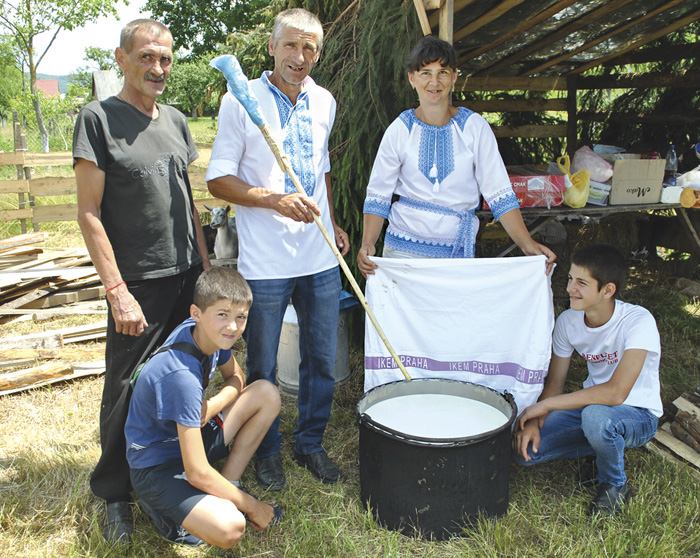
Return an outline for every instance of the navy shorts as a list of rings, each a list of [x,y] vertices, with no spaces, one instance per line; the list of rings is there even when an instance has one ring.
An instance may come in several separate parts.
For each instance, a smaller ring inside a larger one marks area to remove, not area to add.
[[[162,464],[142,469],[130,469],[131,483],[140,500],[145,501],[147,505],[159,511],[177,524],[181,524],[199,501],[208,494],[191,485],[186,478],[182,459],[175,459]],[[208,461],[212,464],[228,456],[228,449],[224,441],[223,422],[220,414],[212,419],[201,429],[203,441]]]

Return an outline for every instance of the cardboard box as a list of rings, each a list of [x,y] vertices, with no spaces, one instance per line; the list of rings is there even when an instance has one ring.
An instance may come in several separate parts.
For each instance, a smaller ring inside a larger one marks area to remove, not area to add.
[[[550,175],[533,166],[507,167],[512,187],[521,208],[526,207],[553,207],[562,205],[565,186],[565,175]],[[488,211],[489,207],[485,199],[481,208]]]
[[[601,155],[614,164],[614,172],[611,181],[611,190],[609,198],[609,205],[616,205],[659,203],[661,194],[665,165],[665,159],[641,159],[640,154],[618,154],[614,156]]]

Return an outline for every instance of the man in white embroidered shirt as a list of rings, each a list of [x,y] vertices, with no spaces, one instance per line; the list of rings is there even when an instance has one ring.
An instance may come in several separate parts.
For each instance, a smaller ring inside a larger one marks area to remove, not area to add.
[[[300,333],[301,360],[299,369],[298,422],[295,432],[294,460],[325,483],[335,483],[342,479],[340,469],[329,458],[321,444],[330,413],[334,386],[333,369],[336,351],[337,326],[341,285],[338,263],[313,219],[312,213],[319,215],[326,229],[333,232],[338,249],[344,256],[349,250],[348,236],[335,223],[333,218],[328,141],[335,117],[336,103],[329,92],[316,84],[309,75],[320,55],[324,31],[317,17],[301,8],[278,13],[269,43],[269,54],[274,57],[274,70],[248,82],[265,118],[281,142],[305,191],[305,195],[298,193],[290,178],[282,172],[257,126],[252,122],[242,105],[229,93],[224,96],[219,113],[219,127],[206,177],[211,194],[235,204],[239,243],[238,269],[251,285],[253,300],[246,329],[248,382],[262,378],[275,382],[277,351],[284,314],[290,299],[297,313]],[[281,439],[278,416],[259,448],[256,457],[256,477],[262,487],[280,491],[287,484],[280,456]]]

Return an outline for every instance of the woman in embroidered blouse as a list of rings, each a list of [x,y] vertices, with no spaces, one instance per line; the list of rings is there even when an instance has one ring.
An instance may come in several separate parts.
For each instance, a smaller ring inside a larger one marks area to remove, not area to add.
[[[378,266],[368,258],[375,254],[377,241],[385,218],[389,220],[384,242],[384,257],[431,257],[440,258],[473,257],[479,221],[475,213],[482,195],[511,238],[526,255],[545,254],[548,274],[556,257],[550,249],[534,241],[523,222],[518,203],[489,125],[481,116],[463,107],[455,107],[450,104],[450,95],[457,77],[456,53],[450,44],[433,36],[426,36],[416,45],[408,56],[408,78],[419,97],[419,107],[405,111],[387,128],[374,163],[364,205],[364,220],[362,244],[357,257],[359,268],[365,277]],[[392,204],[392,197],[395,193],[400,198]]]

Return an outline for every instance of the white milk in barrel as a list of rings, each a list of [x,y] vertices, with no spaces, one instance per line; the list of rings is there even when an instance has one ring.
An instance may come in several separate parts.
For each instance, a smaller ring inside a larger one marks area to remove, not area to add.
[[[505,424],[509,420],[502,412],[488,404],[468,398],[444,394],[410,394],[386,399],[369,406],[365,412],[374,422],[406,435],[424,438],[445,439],[469,437],[491,431]]]

